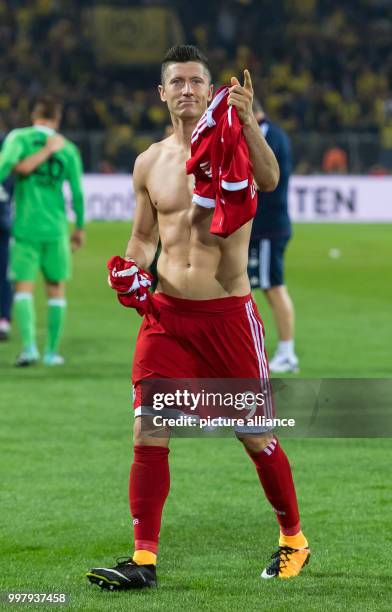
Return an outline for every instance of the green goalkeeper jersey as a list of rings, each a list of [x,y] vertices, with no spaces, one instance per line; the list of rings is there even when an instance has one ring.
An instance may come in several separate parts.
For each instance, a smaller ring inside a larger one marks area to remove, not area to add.
[[[13,235],[18,239],[33,241],[44,241],[58,239],[68,230],[67,212],[62,188],[64,181],[68,181],[71,189],[73,209],[76,217],[76,228],[82,228],[84,223],[84,202],[81,182],[82,172],[82,165],[80,155],[76,145],[65,139],[65,145],[61,150],[51,155],[48,160],[41,164],[30,174],[26,176],[16,174],[14,192],[15,210],[13,226]],[[36,125],[31,127],[13,130],[4,141],[0,157],[0,184],[12,171],[14,166],[20,161],[41,149],[46,143],[48,137],[55,134],[55,131],[45,126]]]

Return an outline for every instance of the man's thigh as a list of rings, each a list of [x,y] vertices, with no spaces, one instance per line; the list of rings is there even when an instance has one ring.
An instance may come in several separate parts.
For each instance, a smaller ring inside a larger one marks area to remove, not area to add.
[[[68,233],[56,240],[45,242],[43,245],[41,255],[41,267],[44,277],[48,282],[55,283],[68,280],[71,272],[71,258],[69,238]]]
[[[150,404],[150,395],[154,381],[161,379],[171,379],[175,387],[175,379],[186,378],[190,379],[196,377],[197,365],[193,355],[185,349],[180,340],[173,331],[173,326],[170,321],[171,316],[175,322],[175,314],[161,313],[158,320],[153,314],[144,318],[137,339],[135,349],[132,372],[133,394],[133,401],[135,416],[153,414],[155,413]]]
[[[11,239],[10,258],[10,279],[15,282],[28,281],[34,281],[36,278],[40,268],[40,260],[41,244],[17,239]]]

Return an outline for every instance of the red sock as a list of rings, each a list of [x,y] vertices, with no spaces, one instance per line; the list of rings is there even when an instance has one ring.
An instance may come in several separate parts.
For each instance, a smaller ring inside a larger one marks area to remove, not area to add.
[[[156,554],[157,550],[163,507],[170,489],[170,478],[168,458],[169,449],[161,446],[134,446],[134,461],[131,468],[129,487],[129,496],[131,513],[133,518],[135,545],[135,550],[147,550]]]
[[[265,449],[254,454],[247,451],[253,462],[255,463],[258,475],[266,496],[276,513],[281,530],[284,535],[291,536],[297,534],[300,530],[300,522],[299,513],[295,489],[289,462],[277,439],[275,437]]]

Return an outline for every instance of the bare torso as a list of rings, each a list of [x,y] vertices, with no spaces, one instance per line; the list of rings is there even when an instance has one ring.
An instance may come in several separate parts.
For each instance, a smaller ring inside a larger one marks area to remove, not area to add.
[[[194,182],[193,175],[187,176],[185,172],[185,163],[191,152],[186,150],[170,137],[154,145],[145,153],[148,157],[148,171],[146,175],[145,186],[151,202],[157,213],[159,232],[162,248],[158,263],[158,285],[157,290],[172,296],[193,299],[210,299],[245,295],[251,292],[247,272],[248,249],[251,227],[251,221],[226,239],[213,236],[209,230],[213,213],[213,209],[206,209],[192,203],[192,194]]]

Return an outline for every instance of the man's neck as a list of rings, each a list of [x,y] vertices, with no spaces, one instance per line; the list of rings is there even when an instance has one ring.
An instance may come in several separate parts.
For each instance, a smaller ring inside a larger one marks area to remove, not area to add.
[[[192,133],[196,126],[198,119],[193,119],[190,121],[183,121],[175,117],[172,117],[173,128],[174,132],[174,136],[176,141],[185,148],[189,148],[191,143],[191,137]]]
[[[56,126],[55,122],[49,120],[43,119],[37,119],[33,121],[33,126],[40,127],[49,128],[47,129],[55,131],[56,130]]]

